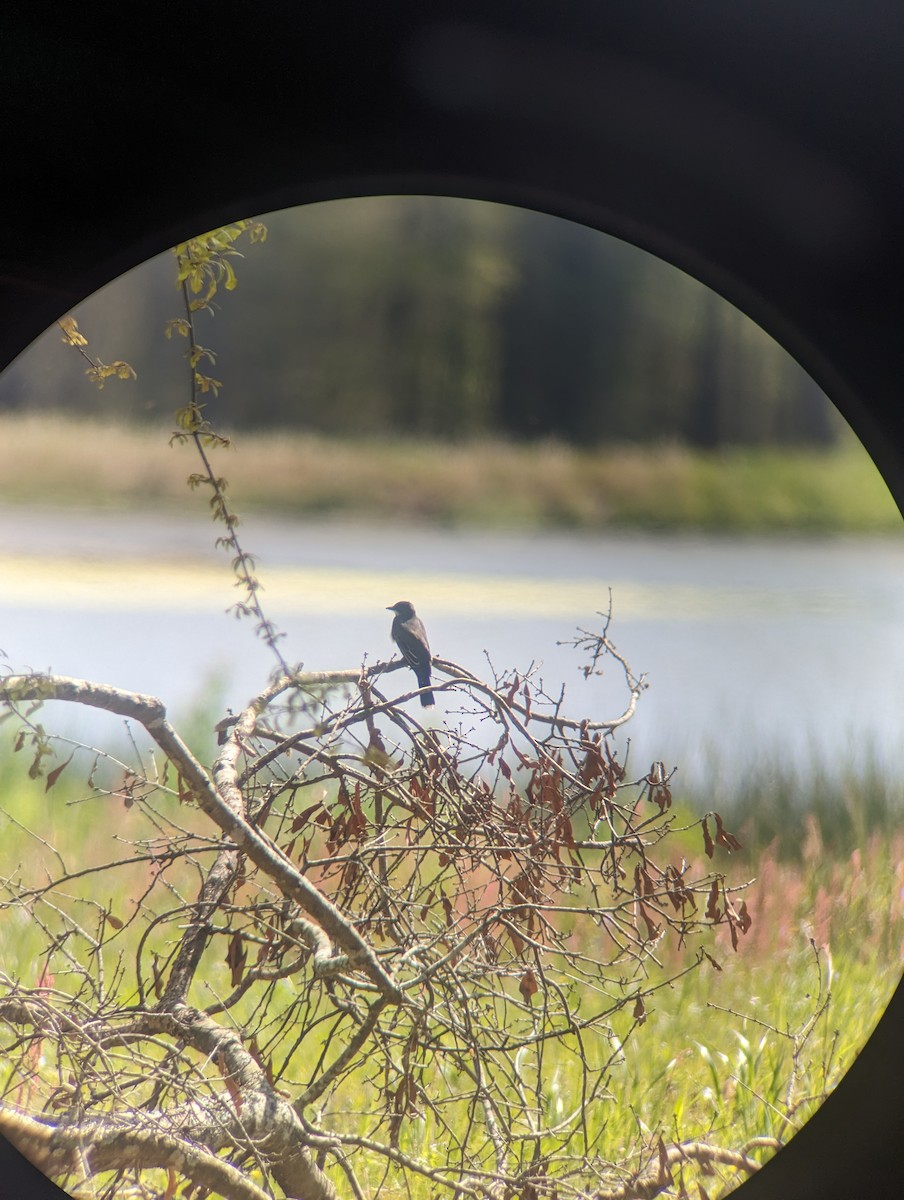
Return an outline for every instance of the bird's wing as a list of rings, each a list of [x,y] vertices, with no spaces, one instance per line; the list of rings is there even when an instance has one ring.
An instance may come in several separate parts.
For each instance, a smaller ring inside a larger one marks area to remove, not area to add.
[[[400,624],[394,631],[394,638],[406,662],[413,667],[422,667],[429,666],[431,662],[431,655],[422,626],[420,631],[409,622]]]

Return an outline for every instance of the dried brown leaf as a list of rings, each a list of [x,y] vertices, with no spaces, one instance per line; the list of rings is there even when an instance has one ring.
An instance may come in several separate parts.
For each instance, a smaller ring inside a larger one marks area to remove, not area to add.
[[[227,951],[225,961],[231,972],[231,983],[233,987],[239,986],[243,978],[247,955],[247,949],[241,934],[237,930],[231,937]]]
[[[713,816],[717,827],[716,842],[722,845],[730,852],[734,850],[740,850],[742,846],[739,840],[731,833],[724,829],[721,815],[714,811]]]
[[[658,1154],[659,1174],[657,1182],[664,1187],[672,1183],[672,1174],[669,1163],[668,1154],[663,1138],[660,1135],[657,1148]]]
[[[702,828],[705,852],[708,857],[712,858],[714,854],[714,844],[709,830],[708,821],[708,817],[704,816],[702,823]]]
[[[294,818],[289,830],[293,833],[297,832],[306,825],[315,812],[322,808],[322,802],[320,801],[303,810],[299,815]]]
[[[722,911],[719,907],[718,902],[720,891],[720,881],[717,879],[712,882],[709,894],[707,906],[705,914],[708,920],[718,922],[722,916]]]
[[[651,940],[655,939],[659,934],[660,928],[653,919],[649,913],[646,906],[642,901],[638,901],[638,906],[647,928],[648,936]]]
[[[526,1003],[530,1002],[532,998],[539,990],[539,985],[532,969],[528,968],[523,975],[519,983],[519,990]]]
[[[47,775],[45,783],[45,794],[55,785],[62,773],[72,761],[75,752],[73,752],[67,760],[55,768]]]

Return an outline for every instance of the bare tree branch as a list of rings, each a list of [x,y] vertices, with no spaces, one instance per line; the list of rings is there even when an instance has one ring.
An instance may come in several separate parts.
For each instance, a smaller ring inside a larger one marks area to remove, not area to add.
[[[433,690],[449,698],[446,720],[422,725],[412,691],[390,700],[377,686],[401,661],[330,672],[281,674],[236,715],[217,722],[220,750],[209,769],[192,753],[156,698],[51,674],[7,676],[0,683],[0,699],[35,745],[34,773],[56,785],[52,743],[33,713],[44,701],[61,700],[113,712],[141,725],[177,776],[177,788],[133,739],[134,765],[92,749],[88,790],[123,821],[152,830],[101,874],[89,865],[68,863],[44,840],[54,870],[37,880],[25,869],[0,882],[0,906],[25,914],[42,943],[41,966],[31,982],[0,977],[0,1018],[10,1070],[0,1098],[6,1124],[48,1171],[94,1178],[168,1170],[226,1196],[334,1200],[338,1181],[362,1198],[365,1179],[400,1171],[452,1196],[605,1195],[610,1173],[592,1153],[585,1106],[604,1091],[614,1058],[612,1019],[633,1011],[632,1037],[645,1021],[645,1003],[683,975],[713,963],[701,940],[722,925],[736,944],[750,923],[737,887],[708,862],[718,848],[737,844],[716,813],[699,821],[704,868],[667,857],[674,828],[669,774],[662,763],[630,780],[611,736],[632,715],[645,685],[609,642],[608,623],[602,635],[580,634],[594,672],[608,655],[623,673],[628,699],[622,713],[608,721],[575,719],[528,671],[482,679],[447,660],[436,660]],[[573,1063],[577,1090],[566,1110],[553,1117],[544,1098],[559,1055]],[[653,1165],[621,1175],[618,1187],[657,1188],[673,1162],[665,1149]],[[418,1123],[428,1118],[441,1140],[445,1166],[417,1142]],[[95,885],[115,871],[125,882],[117,899],[101,903]],[[684,1161],[703,1161],[700,1146],[691,1142]]]
[[[86,1171],[87,1176],[110,1169],[169,1169],[193,1183],[230,1200],[272,1200],[272,1194],[251,1182],[243,1171],[197,1147],[168,1136],[153,1128],[137,1129],[133,1122],[119,1127],[107,1120],[88,1120],[80,1124],[54,1126],[0,1106],[0,1132],[47,1175],[77,1176]]]

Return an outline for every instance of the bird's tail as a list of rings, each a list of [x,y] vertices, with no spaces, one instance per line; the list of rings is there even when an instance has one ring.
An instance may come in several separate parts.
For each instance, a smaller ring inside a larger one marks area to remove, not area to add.
[[[429,669],[417,672],[418,684],[419,688],[429,687],[431,680],[431,673]],[[434,695],[432,690],[421,693],[420,700],[422,707],[431,707],[435,705]]]

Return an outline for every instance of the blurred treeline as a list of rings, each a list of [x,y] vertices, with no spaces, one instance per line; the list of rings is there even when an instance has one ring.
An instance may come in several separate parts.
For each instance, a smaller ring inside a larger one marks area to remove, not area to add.
[[[219,293],[217,315],[198,314],[197,338],[219,354],[208,373],[224,382],[212,416],[224,428],[288,428],[340,435],[403,435],[461,439],[480,436],[549,437],[582,444],[676,441],[699,447],[768,443],[828,445],[841,433],[841,419],[810,377],[756,325],[704,286],[643,251],[577,224],[533,212],[489,203],[433,197],[381,197],[327,202],[265,216],[270,237],[237,262],[238,290]],[[74,311],[92,353],[106,362],[124,358],[139,372],[136,383],[112,381],[101,391],[82,377],[84,364],[51,328],[0,380],[0,408],[114,414],[135,419],[166,419],[188,399],[182,338],[165,339],[165,322],[181,313],[172,255],[163,255],[123,277]]]

